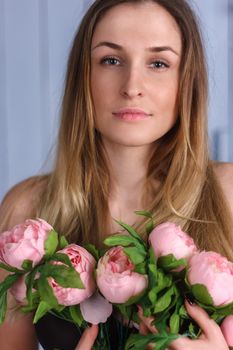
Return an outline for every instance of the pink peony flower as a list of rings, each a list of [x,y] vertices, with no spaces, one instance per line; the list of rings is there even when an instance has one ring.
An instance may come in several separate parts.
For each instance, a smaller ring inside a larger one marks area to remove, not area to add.
[[[25,279],[25,275],[22,275],[13,285],[10,289],[11,294],[14,296],[15,300],[22,304],[26,304],[26,288]]]
[[[111,304],[97,292],[94,294],[89,298],[80,303],[80,309],[83,317],[85,321],[90,323],[93,324],[105,323],[106,322],[108,318],[112,313],[113,308]]]
[[[156,257],[157,258],[171,254],[173,254],[176,259],[180,259],[183,258],[189,260],[193,254],[197,252],[197,248],[192,238],[186,233],[182,231],[180,227],[173,223],[169,222],[164,223],[159,225],[151,232],[149,236],[149,240],[153,250]]]
[[[233,301],[233,264],[224,257],[217,253],[213,252],[208,252],[204,251],[194,255],[190,260],[189,263],[190,266],[187,273],[187,278],[190,285],[200,284],[205,285],[207,289],[213,300],[214,306],[222,306],[227,305]]]
[[[76,271],[80,274],[80,277],[85,289],[71,288],[65,288],[60,286],[53,278],[49,278],[49,282],[53,289],[54,294],[57,299],[59,304],[67,306],[78,304],[88,298],[93,294],[96,289],[96,286],[94,278],[94,271],[96,262],[93,256],[85,249],[75,244],[71,244],[58,252],[68,255],[69,258]]]
[[[35,220],[27,220],[22,224],[17,225],[11,229],[13,230],[3,232],[0,236],[0,260],[5,263],[11,266],[21,269],[22,264],[24,260],[30,260],[33,262],[33,266],[37,265],[41,260],[45,253],[44,247],[44,243],[48,236],[48,233],[52,230],[52,226],[51,226],[45,221],[41,219]]]
[[[229,347],[233,347],[233,315],[229,315],[231,316],[227,316],[223,321],[221,325],[221,329],[227,343]]]
[[[106,252],[104,256],[99,260],[96,275],[97,284],[100,291],[106,299],[113,303],[126,303],[130,298],[135,297],[141,294],[146,289],[148,284],[148,280],[147,276],[134,272],[134,266],[125,253],[122,247],[118,246],[119,247],[114,247]]]
[[[18,279],[12,286],[9,290],[15,299],[15,300],[21,304],[25,305],[27,304],[26,293],[27,289],[25,281],[27,274],[23,274],[25,275],[21,275]],[[36,274],[36,278],[37,280],[40,276],[40,274],[38,271]],[[33,292],[37,290],[33,288]]]

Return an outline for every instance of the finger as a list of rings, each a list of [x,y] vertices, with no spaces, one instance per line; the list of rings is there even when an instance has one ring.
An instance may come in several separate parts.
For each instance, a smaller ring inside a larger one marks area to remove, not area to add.
[[[154,318],[152,317],[145,317],[143,314],[143,309],[140,307],[138,307],[138,315],[140,319],[148,329],[151,333],[157,333],[157,331],[156,327],[152,324],[154,320]]]
[[[92,325],[91,327],[86,329],[82,335],[82,336],[78,344],[75,349],[76,350],[91,350],[95,342],[96,338],[98,334],[98,325]]]
[[[147,335],[149,331],[148,330],[147,326],[142,322],[139,324],[139,333],[143,335]]]
[[[185,350],[189,349],[193,345],[193,341],[192,341],[186,337],[182,337],[177,339],[173,341],[172,341],[168,348],[170,350]]]
[[[214,333],[219,333],[219,328],[214,320],[210,318],[206,311],[200,307],[196,304],[191,304],[187,301],[185,301],[185,306],[187,311],[189,315],[199,326],[207,337],[211,336],[212,337]]]

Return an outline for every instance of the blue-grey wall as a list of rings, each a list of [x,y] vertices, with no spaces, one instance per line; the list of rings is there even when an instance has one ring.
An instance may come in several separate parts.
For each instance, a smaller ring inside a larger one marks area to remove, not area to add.
[[[48,169],[51,165],[48,155],[56,137],[59,111],[67,57],[73,35],[81,17],[91,0],[0,0],[0,200],[9,188],[20,180]],[[233,47],[233,29],[232,0],[190,0],[193,4],[201,19],[207,48],[210,76],[210,91],[211,95],[209,107],[210,121],[209,129],[212,142],[212,153],[214,158],[226,161],[233,161],[232,142],[233,130],[232,112],[233,108],[232,77]]]

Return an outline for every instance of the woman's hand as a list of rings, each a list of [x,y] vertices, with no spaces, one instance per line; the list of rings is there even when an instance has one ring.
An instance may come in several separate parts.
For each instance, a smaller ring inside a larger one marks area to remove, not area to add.
[[[98,325],[92,325],[91,327],[86,329],[82,335],[81,339],[80,340],[75,349],[76,350],[91,350],[94,344],[98,334]]]
[[[180,338],[172,342],[169,346],[168,350],[211,350],[215,349],[222,350],[229,350],[229,349],[220,328],[215,321],[211,319],[205,311],[196,304],[190,304],[186,301],[185,303],[186,309],[191,318],[196,321],[196,322],[202,330],[202,334],[198,339],[192,340],[186,337]],[[142,311],[140,308],[138,314],[142,322],[140,326],[140,330],[141,334],[146,334],[150,332],[155,333],[156,331],[155,327],[151,325],[152,318],[147,318],[143,316]],[[147,348],[150,349],[150,346]]]

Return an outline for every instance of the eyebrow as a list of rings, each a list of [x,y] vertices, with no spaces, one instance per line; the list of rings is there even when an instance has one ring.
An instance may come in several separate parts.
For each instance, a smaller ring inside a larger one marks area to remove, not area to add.
[[[103,42],[99,42],[93,49],[92,47],[92,51],[99,47],[105,46],[116,50],[123,51],[123,47],[122,46],[115,43],[110,42],[106,41],[101,41]],[[171,51],[172,52],[178,56],[179,56],[178,52],[175,51],[172,47],[168,46],[153,46],[155,47],[150,47],[146,49],[146,51],[153,52]]]

